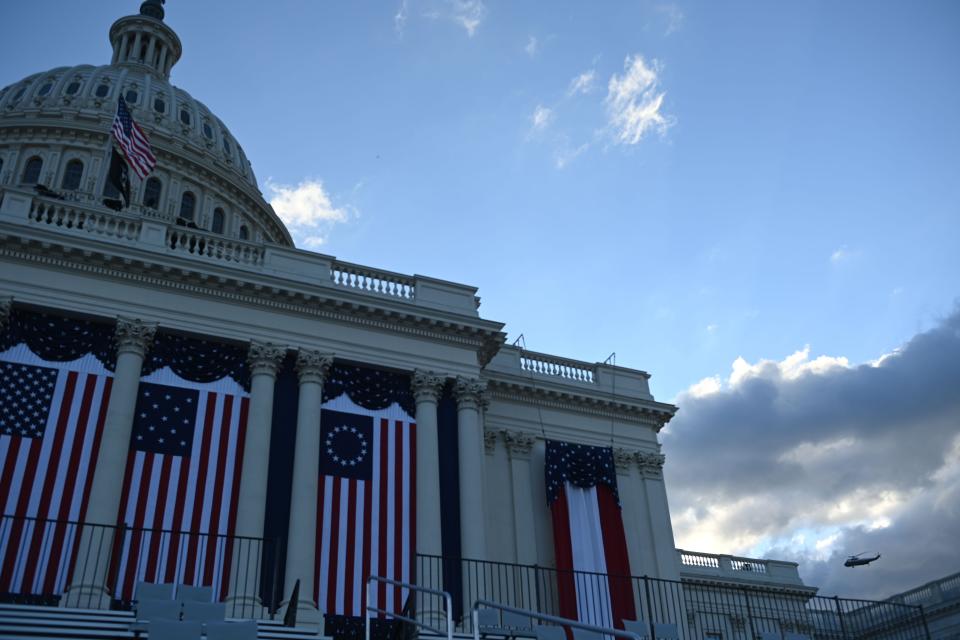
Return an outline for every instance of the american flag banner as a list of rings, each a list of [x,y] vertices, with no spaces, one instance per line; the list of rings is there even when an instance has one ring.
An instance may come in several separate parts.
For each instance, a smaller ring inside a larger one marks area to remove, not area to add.
[[[345,393],[324,403],[321,414],[320,474],[318,500],[316,589],[318,609],[329,615],[364,616],[366,604],[366,577],[376,575],[410,583],[415,555],[415,450],[416,428],[413,418],[396,403],[382,410],[371,410],[358,406]],[[407,595],[406,590],[379,584],[375,607],[392,612],[401,612]]]
[[[97,457],[113,378],[98,359],[89,354],[68,362],[56,362],[40,359],[23,342],[0,354],[0,503],[4,517],[0,521],[0,593],[61,595],[67,585],[78,541],[75,527],[65,523],[84,520],[93,475],[92,466]]]
[[[117,112],[112,125],[113,136],[120,147],[128,163],[141,179],[145,179],[155,167],[157,162],[148,139],[146,135],[133,119],[123,97],[119,96]]]
[[[626,541],[617,488],[616,473],[612,448],[547,440],[546,444],[545,467],[547,498],[553,526],[560,612],[562,616],[601,626],[623,628],[622,620],[636,620],[636,614]]]
[[[208,384],[187,381],[165,367],[141,379],[118,518],[128,527],[117,558],[117,598],[130,600],[137,581],[166,582],[212,586],[217,599],[227,596],[249,397],[247,392],[229,376]]]

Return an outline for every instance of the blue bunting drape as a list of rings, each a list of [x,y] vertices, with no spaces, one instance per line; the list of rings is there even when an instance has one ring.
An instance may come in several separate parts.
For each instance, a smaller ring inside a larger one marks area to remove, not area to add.
[[[26,343],[30,350],[39,357],[47,361],[64,362],[75,360],[89,353],[96,357],[108,370],[114,371],[116,362],[114,335],[114,327],[110,324],[83,319],[59,316],[41,312],[15,308],[11,313],[7,329],[0,336],[0,351],[4,351],[11,347],[21,343]]]

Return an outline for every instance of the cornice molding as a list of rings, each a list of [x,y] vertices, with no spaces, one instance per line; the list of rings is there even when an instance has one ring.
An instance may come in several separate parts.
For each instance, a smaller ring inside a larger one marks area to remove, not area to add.
[[[416,314],[414,309],[403,311],[374,306],[378,300],[371,295],[368,303],[349,291],[328,292],[342,294],[340,298],[321,296],[328,291],[319,289],[317,294],[242,280],[235,271],[230,277],[204,272],[185,266],[175,267],[169,264],[159,264],[145,260],[150,254],[143,253],[136,258],[123,257],[15,235],[0,229],[0,256],[56,268],[77,271],[166,290],[189,293],[272,310],[315,317],[424,338],[468,348],[476,352],[482,364],[494,354],[503,340],[504,332]],[[200,266],[209,266],[198,259]],[[223,265],[210,264],[214,269]]]
[[[649,426],[658,432],[672,417],[672,413],[636,403],[609,400],[571,391],[550,390],[526,384],[521,384],[489,378],[488,392],[491,399],[523,403],[538,403],[544,407],[576,411],[588,415],[615,419]]]

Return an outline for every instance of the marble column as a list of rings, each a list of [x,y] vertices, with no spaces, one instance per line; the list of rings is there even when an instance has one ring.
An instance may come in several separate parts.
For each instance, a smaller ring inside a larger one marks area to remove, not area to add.
[[[487,555],[486,546],[483,487],[483,467],[484,449],[483,430],[480,417],[481,400],[486,384],[480,380],[458,377],[454,387],[454,393],[458,406],[458,433],[461,551],[462,558],[476,560],[485,560]]]
[[[296,368],[299,378],[299,394],[289,526],[283,598],[286,602],[292,593],[296,580],[300,580],[299,599],[297,603],[298,621],[321,624],[322,616],[315,603],[315,576],[320,443],[321,439],[320,424],[323,382],[333,359],[332,355],[301,349],[298,354]]]
[[[442,554],[438,426],[437,407],[445,378],[428,371],[416,370],[413,375],[412,384],[416,405],[416,553],[437,558],[412,559],[417,570],[417,582],[423,586],[438,589],[442,589],[442,583],[432,583],[431,577],[439,579],[442,575],[442,568],[438,559]],[[435,628],[443,628],[445,618],[442,600],[436,597],[420,594],[417,599],[417,619]]]
[[[99,451],[93,469],[93,476],[85,522],[97,525],[114,525],[117,521],[143,360],[156,332],[156,325],[134,319],[118,318],[115,333],[117,357]],[[103,561],[91,563],[89,558],[108,558],[112,547],[112,529],[85,527],[82,532],[77,562],[74,568],[73,581],[61,601],[64,606],[95,606],[109,602],[106,581],[109,562]]]
[[[416,402],[416,515],[417,519],[416,526],[417,535],[416,548],[418,554],[442,556],[439,457],[437,405],[445,378],[430,372],[417,370],[414,374],[412,384]]]
[[[665,458],[662,454],[651,452],[639,452],[637,456],[641,479],[646,497],[647,512],[650,524],[657,572],[654,577],[679,581],[679,569],[676,557],[676,551],[662,471]]]
[[[266,503],[274,392],[277,370],[286,353],[286,348],[267,343],[251,342],[248,353],[248,360],[250,368],[250,395],[236,516],[236,535],[241,537],[234,544],[233,570],[231,580],[231,593],[227,598],[243,611],[249,607],[252,612],[260,607],[259,594],[259,572],[262,547],[259,540],[249,539],[263,539]]]
[[[637,451],[629,448],[617,447],[612,450],[617,474],[618,490],[622,507],[621,510],[632,575],[656,575],[656,563],[651,542],[653,534],[649,523],[646,493],[640,479],[637,462]]]
[[[538,563],[536,546],[533,495],[530,481],[530,464],[531,452],[536,439],[528,433],[513,431],[504,431],[504,436],[510,461],[512,492],[513,496],[515,555],[517,564],[533,565]]]

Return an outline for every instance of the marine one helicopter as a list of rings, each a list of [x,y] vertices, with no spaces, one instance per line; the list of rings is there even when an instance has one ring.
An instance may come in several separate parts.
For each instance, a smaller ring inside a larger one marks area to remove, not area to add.
[[[864,552],[857,555],[849,556],[844,563],[844,566],[850,567],[862,566],[867,565],[881,557],[881,553],[877,552],[872,555],[865,555],[869,552]]]

